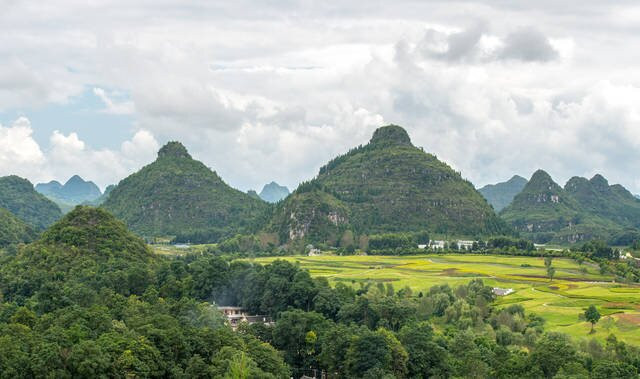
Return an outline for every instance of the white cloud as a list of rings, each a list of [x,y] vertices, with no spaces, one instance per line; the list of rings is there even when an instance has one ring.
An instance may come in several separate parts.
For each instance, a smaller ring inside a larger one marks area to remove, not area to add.
[[[45,162],[45,157],[39,146],[32,136],[33,131],[28,119],[20,117],[10,126],[4,127],[0,124],[0,172],[2,175],[15,174],[26,176],[31,173],[29,168],[35,166],[39,166]]]
[[[93,88],[93,93],[98,97],[99,97],[104,104],[106,108],[104,110],[105,113],[123,115],[129,114],[133,114],[135,110],[134,103],[130,101],[123,101],[117,102],[113,100],[112,95],[107,94],[105,90],[98,87]]]
[[[115,183],[154,159],[159,146],[158,142],[150,132],[145,130],[138,130],[131,139],[123,142],[120,150],[106,149],[92,149],[73,132],[67,135],[55,130],[50,137],[48,146],[43,148],[31,137],[33,130],[28,119],[21,117],[9,127],[0,127],[0,175],[16,174],[31,179],[35,184],[55,179],[63,182],[73,175],[78,174],[86,180],[92,180],[104,188],[106,185]]]
[[[436,153],[478,184],[505,179],[516,173],[527,175],[540,166],[561,180],[576,174],[590,175],[596,170],[640,193],[640,183],[629,175],[640,162],[637,155],[640,72],[636,67],[640,52],[629,48],[640,43],[636,28],[637,4],[623,0],[614,7],[599,1],[563,2],[544,0],[534,2],[474,1],[403,1],[373,9],[364,0],[315,2],[308,1],[199,3],[169,0],[159,6],[137,1],[94,2],[90,4],[71,0],[52,5],[9,1],[0,17],[0,109],[28,115],[31,108],[53,103],[64,104],[88,87],[103,102],[103,118],[115,114],[131,116],[135,129],[143,129],[118,149],[91,148],[78,135],[57,133],[35,150],[20,149],[31,163],[12,168],[1,162],[3,172],[34,166],[32,178],[63,176],[85,168],[103,184],[113,182],[154,158],[158,140],[182,140],[196,157],[218,171],[228,182],[243,189],[260,187],[273,179],[291,186],[316,174],[318,167],[331,157],[367,140],[375,127],[384,122],[400,123],[409,129],[414,142]],[[12,162],[16,144],[0,142],[4,153]],[[36,141],[21,128],[20,142]]]

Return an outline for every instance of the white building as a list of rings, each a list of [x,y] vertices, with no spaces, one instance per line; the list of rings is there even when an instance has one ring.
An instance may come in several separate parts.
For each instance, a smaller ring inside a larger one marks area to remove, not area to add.
[[[477,241],[465,240],[458,240],[457,243],[458,250],[462,250],[462,249],[466,250],[470,250],[473,248],[473,244]]]
[[[267,325],[271,325],[274,323],[270,317],[261,315],[249,315],[244,308],[236,306],[217,306],[218,310],[221,311],[229,323],[233,330],[236,330],[238,326],[241,322],[246,322],[249,324],[258,323],[262,323]]]
[[[429,243],[429,247],[432,249],[444,249],[446,245],[446,241],[440,240],[431,240]]]
[[[510,294],[514,292],[514,290],[510,288],[507,289],[503,288],[494,287],[493,289],[493,293],[498,296],[505,296]]]

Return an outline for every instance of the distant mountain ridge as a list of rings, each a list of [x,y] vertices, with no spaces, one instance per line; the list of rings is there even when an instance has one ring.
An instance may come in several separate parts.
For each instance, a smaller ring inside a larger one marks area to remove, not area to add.
[[[59,207],[53,202],[40,193],[36,192],[31,182],[17,176],[13,175],[0,178],[0,207],[6,209],[19,219],[23,221],[37,231],[41,231],[59,219],[62,215]]]
[[[86,181],[77,175],[73,175],[64,185],[55,180],[48,183],[38,183],[35,187],[36,190],[46,196],[53,200],[72,205],[75,205],[93,201],[99,198],[102,194],[98,186],[94,183],[90,181]]]
[[[289,196],[277,206],[266,230],[279,234],[280,242],[303,240],[332,243],[366,234],[404,231],[409,232],[423,231],[461,235],[498,234],[511,231],[497,216],[479,192],[456,172],[432,155],[413,145],[407,132],[401,126],[389,125],[376,130],[368,144],[352,149],[347,153],[335,158],[322,167],[315,178],[302,184]]]
[[[101,205],[104,203],[111,192],[115,187],[116,186],[112,184],[107,186],[101,196],[91,201],[86,201],[82,203],[82,205],[86,205],[97,206]]]
[[[111,192],[102,206],[126,223],[134,231],[148,237],[169,236],[177,236],[182,240],[188,241],[209,242],[254,228],[268,208],[268,204],[229,186],[220,177],[201,162],[194,160],[182,144],[174,141],[166,144],[159,150],[157,159],[137,172],[122,180]]]
[[[499,183],[486,185],[478,190],[493,207],[496,212],[499,212],[511,203],[516,195],[522,191],[528,181],[524,178],[515,174],[512,178],[505,182],[501,182]]]
[[[277,183],[273,181],[263,186],[262,190],[259,194],[260,198],[270,203],[275,203],[287,197],[290,193],[289,189],[285,186],[282,186]]]
[[[549,241],[574,243],[595,238],[608,239],[627,230],[640,228],[640,201],[621,185],[610,185],[605,178],[598,174],[592,178],[572,177],[562,189],[544,170],[537,170],[519,195],[516,196],[511,204],[502,211],[500,215],[517,230],[537,242],[549,242]]]

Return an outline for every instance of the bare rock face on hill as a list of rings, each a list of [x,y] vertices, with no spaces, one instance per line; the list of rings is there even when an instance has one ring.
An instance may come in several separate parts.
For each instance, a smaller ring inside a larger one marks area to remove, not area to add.
[[[409,136],[401,126],[389,125],[376,130],[368,144],[353,149],[346,154],[337,157],[321,168],[317,177],[301,185],[278,206],[266,230],[279,233],[281,241],[300,240],[336,242],[345,232],[357,235],[401,231],[427,231],[463,235],[470,235],[502,233],[509,230],[471,183],[465,180],[455,171],[432,155],[413,145]]]
[[[268,206],[265,202],[230,187],[221,178],[202,163],[193,159],[184,146],[178,142],[169,142],[159,150],[157,160],[121,181],[112,191],[104,202],[103,207],[125,222],[132,230],[146,236],[182,236],[182,239],[194,242],[208,242],[248,230],[254,226]]]

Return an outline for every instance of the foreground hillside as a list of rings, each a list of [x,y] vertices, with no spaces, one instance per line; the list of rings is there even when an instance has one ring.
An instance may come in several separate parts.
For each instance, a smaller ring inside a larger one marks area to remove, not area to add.
[[[111,192],[103,204],[103,207],[125,222],[131,229],[145,236],[173,236],[180,235],[185,240],[196,241],[200,240],[211,241],[243,231],[255,225],[268,206],[265,202],[252,197],[227,185],[221,178],[202,163],[192,158],[183,145],[177,142],[170,142],[159,150],[157,160],[144,167],[139,171],[122,180]]]
[[[620,185],[609,185],[604,177],[597,175],[589,180],[579,177],[575,177],[568,181],[563,189],[545,171],[537,170],[522,191],[516,196],[511,204],[501,212],[500,216],[523,235],[541,243],[552,241],[560,243],[573,243],[593,239],[609,239],[616,238],[623,244],[629,244],[640,235],[638,231],[640,227],[640,201]]]
[[[299,186],[297,190],[278,205],[268,229],[279,234],[281,241],[301,239],[312,241],[337,242],[346,233],[358,235],[401,231],[405,232],[426,231],[437,233],[459,235],[499,234],[509,230],[470,183],[434,156],[414,146],[405,130],[398,126],[391,125],[377,129],[370,142],[334,159],[322,168],[316,178]]]
[[[203,288],[207,283],[199,278],[193,278],[187,265],[182,262],[170,262],[152,254],[143,241],[127,230],[124,224],[103,210],[87,207],[77,207],[44,233],[38,241],[19,250],[16,255],[0,255],[0,376],[16,378],[142,378],[161,378],[232,377],[238,371],[247,377],[286,378],[289,371],[275,349],[251,336],[234,334],[210,304],[202,303],[191,295],[194,288]]]
[[[53,202],[41,194],[35,191],[33,186],[28,180],[15,176],[0,177],[0,207],[6,209],[18,218],[26,223],[36,230],[41,231],[59,219],[62,215],[58,206]]]
[[[556,377],[635,378],[640,367],[640,350],[610,335],[604,345],[598,340],[605,331],[625,333],[617,322],[614,329],[596,325],[596,339],[580,344],[563,334],[545,331],[545,320],[516,304],[497,304],[490,282],[495,279],[464,271],[464,280],[448,284],[446,279],[457,275],[449,268],[437,284],[419,293],[399,281],[346,279],[347,284],[314,277],[299,266],[279,259],[263,266],[207,254],[170,259],[151,253],[143,241],[103,209],[79,206],[46,231],[39,240],[10,254],[0,254],[0,376],[15,378],[53,377],[104,378],[300,378],[304,376],[358,378],[400,378],[467,377],[526,378]],[[235,332],[210,302],[226,305],[238,305],[270,323],[240,324]],[[366,277],[387,264],[387,257],[378,257],[363,271]],[[433,269],[410,263],[402,272],[407,278]],[[573,270],[558,260],[558,286],[564,285],[564,276]],[[516,266],[497,264],[495,258],[491,263],[499,277]],[[618,309],[632,301],[625,291],[620,291]],[[564,288],[548,285],[548,289],[566,297]],[[586,276],[601,279],[589,266]],[[531,262],[533,276],[540,270],[536,262]],[[329,270],[339,268],[338,262],[329,262]],[[603,315],[609,307],[598,302]],[[563,304],[541,304],[561,308]],[[350,270],[359,265],[352,261]]]

